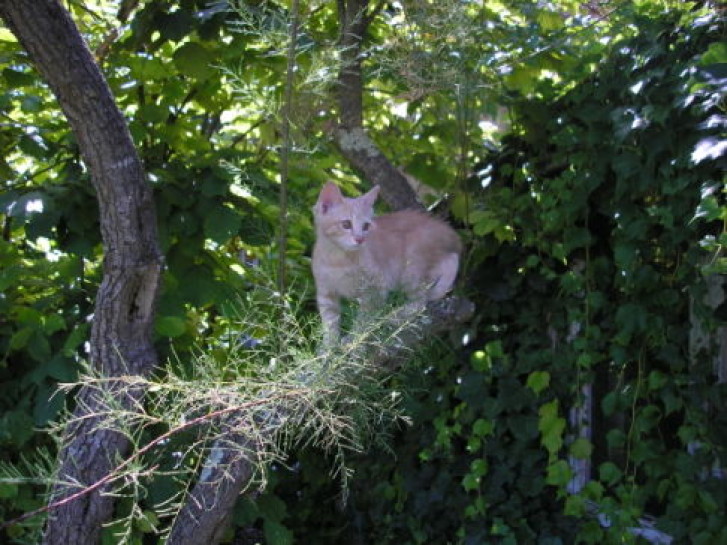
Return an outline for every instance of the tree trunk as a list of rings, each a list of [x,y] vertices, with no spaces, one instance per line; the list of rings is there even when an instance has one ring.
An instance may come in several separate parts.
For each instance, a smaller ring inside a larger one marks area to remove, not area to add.
[[[375,13],[368,10],[369,0],[338,0],[338,7],[340,28],[341,66],[337,84],[339,111],[339,125],[335,131],[335,138],[338,149],[352,167],[361,173],[370,183],[380,185],[383,199],[395,210],[407,208],[422,208],[413,190],[402,173],[395,167],[367,134],[363,126],[363,88],[362,65],[362,44],[369,25]]]
[[[0,0],[0,16],[17,37],[54,93],[74,132],[97,194],[104,247],[103,280],[96,298],[91,337],[91,362],[95,369],[107,376],[150,373],[156,365],[157,359],[152,342],[153,322],[163,260],[158,246],[155,213],[151,188],[145,182],[143,169],[125,122],[99,69],[70,16],[57,0]],[[103,402],[83,388],[78,395],[74,417],[81,423],[67,430],[60,454],[59,482],[76,484],[57,485],[51,499],[59,500],[107,475],[115,465],[115,459],[127,450],[128,440],[117,433],[96,428],[96,419],[83,417],[103,409]],[[81,545],[99,543],[102,524],[112,515],[113,500],[100,490],[60,506],[50,513],[43,540],[46,544]],[[120,403],[132,403],[128,397]]]

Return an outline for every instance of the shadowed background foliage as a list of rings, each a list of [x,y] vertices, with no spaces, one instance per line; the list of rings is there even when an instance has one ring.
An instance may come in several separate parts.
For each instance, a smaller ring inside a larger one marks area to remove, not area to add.
[[[678,543],[727,543],[724,484],[718,464],[725,459],[724,372],[713,355],[724,347],[725,202],[724,179],[724,91],[727,56],[719,13],[708,4],[681,2],[586,3],[560,1],[541,6],[528,2],[383,2],[365,42],[364,122],[372,138],[393,162],[434,190],[424,199],[449,216],[469,247],[460,290],[478,305],[473,322],[420,353],[390,384],[413,424],[391,431],[390,450],[376,448],[349,461],[354,472],[345,496],[321,453],[305,448],[273,468],[263,493],[239,500],[228,540],[263,539],[268,543],[638,543],[630,529],[647,513]],[[159,354],[190,366],[198,349],[224,366],[232,352],[272,335],[274,317],[240,328],[237,297],[265,300],[257,289],[277,264],[278,168],[288,14],[285,3],[182,2],[68,2],[69,8],[101,66],[128,123],[153,188],[166,267],[156,325]],[[49,92],[10,33],[0,27],[0,220],[0,445],[4,464],[56,445],[43,429],[59,415],[67,399],[54,393],[58,383],[77,380],[100,274],[100,239],[96,201],[74,139]],[[313,234],[309,210],[323,181],[335,177],[349,192],[364,188],[333,143],[339,20],[330,2],[303,2],[292,125],[289,191],[288,294],[300,316],[315,315],[308,259]],[[129,543],[157,543],[155,501],[168,495],[169,480],[149,481]],[[42,487],[27,483],[1,482],[0,517],[6,520],[43,504]],[[567,422],[571,407],[585,407],[585,390],[592,391],[591,436],[582,436]],[[577,493],[568,492],[575,460],[591,460],[591,477]],[[20,525],[5,529],[8,538],[23,542],[30,533]],[[592,514],[598,508],[613,526],[608,532]],[[132,500],[117,505],[118,518],[127,517]],[[108,529],[103,542],[119,542]]]

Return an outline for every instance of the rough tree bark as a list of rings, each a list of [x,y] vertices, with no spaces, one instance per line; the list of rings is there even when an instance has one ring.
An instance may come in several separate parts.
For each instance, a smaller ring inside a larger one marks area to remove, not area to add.
[[[124,120],[100,71],[74,23],[58,0],[0,0],[0,16],[15,35],[53,91],[76,136],[82,157],[90,173],[99,203],[101,229],[104,247],[103,279],[96,298],[91,335],[91,361],[96,370],[110,377],[128,374],[146,374],[155,368],[157,359],[152,343],[153,322],[163,260],[157,241],[156,220],[151,189],[145,181],[143,169]],[[107,475],[116,464],[114,458],[124,453],[129,443],[120,434],[97,428],[93,417],[67,431],[60,455],[59,482],[79,484],[56,486],[52,494],[54,500],[64,498]],[[99,543],[102,524],[112,515],[113,500],[100,490],[55,508],[49,515],[44,537],[45,544],[79,545]],[[103,409],[88,390],[82,389],[77,396],[76,418]]]

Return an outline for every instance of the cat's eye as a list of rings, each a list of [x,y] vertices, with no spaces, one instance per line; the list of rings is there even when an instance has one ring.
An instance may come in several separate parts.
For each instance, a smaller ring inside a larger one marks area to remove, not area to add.
[[[367,222],[362,225],[362,229],[364,232],[368,231],[370,227],[370,223]]]
[[[344,229],[349,230],[352,228],[352,224],[350,220],[345,220],[341,222],[341,225]]]

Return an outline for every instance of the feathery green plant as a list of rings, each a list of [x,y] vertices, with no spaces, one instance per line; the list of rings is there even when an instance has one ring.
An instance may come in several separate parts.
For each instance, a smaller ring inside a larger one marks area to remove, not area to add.
[[[380,347],[395,344],[396,335],[411,322],[394,309],[350,334],[346,343],[321,349],[319,326],[284,299],[269,285],[252,289],[239,302],[225,357],[211,348],[199,349],[192,362],[170,361],[152,378],[133,375],[107,378],[86,365],[78,382],[62,385],[62,389],[91,388],[103,409],[94,411],[96,427],[115,430],[131,439],[132,449],[111,474],[90,485],[70,484],[78,489],[70,499],[99,490],[125,498],[126,509],[112,525],[117,543],[130,543],[134,528],[163,533],[166,518],[173,518],[182,506],[190,484],[215,458],[215,448],[236,449],[235,457],[246,459],[254,468],[254,477],[245,489],[263,488],[272,462],[285,463],[286,452],[297,446],[314,446],[330,455],[332,476],[340,479],[344,492],[349,474],[346,455],[364,450],[369,443],[384,441],[388,425],[403,418],[396,403],[400,398],[385,387],[390,374],[371,357]],[[60,439],[77,423],[69,412],[49,433]],[[24,470],[3,466],[1,482],[12,482],[23,478]],[[124,409],[119,400],[125,396],[139,401]],[[173,491],[161,494],[153,489],[161,482]],[[25,516],[45,515],[52,505]],[[34,481],[53,482],[47,475],[34,477]],[[261,339],[253,337],[257,331],[266,331]],[[278,316],[277,323],[270,323],[270,316]]]

